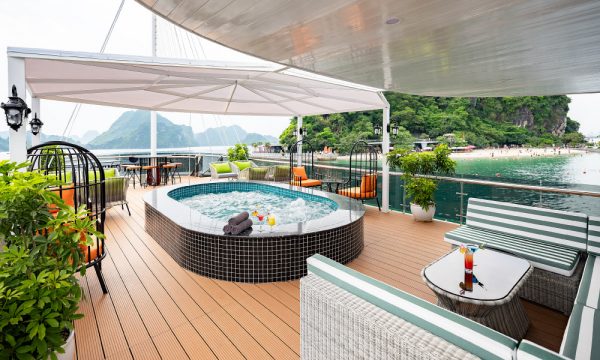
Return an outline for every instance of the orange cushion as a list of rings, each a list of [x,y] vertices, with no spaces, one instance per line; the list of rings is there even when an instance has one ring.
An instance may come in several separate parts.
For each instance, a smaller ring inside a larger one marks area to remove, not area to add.
[[[364,193],[377,191],[376,190],[377,182],[377,175],[375,174],[372,174],[368,175],[363,175],[361,179],[360,190],[360,192]]]
[[[337,192],[340,196],[341,195],[356,199],[368,199],[375,198],[376,195],[374,191],[368,192],[361,192],[361,191],[360,187],[354,187],[352,188],[342,189]]]
[[[54,193],[60,196],[66,204],[72,207],[74,207],[74,199],[75,193],[73,185],[67,185],[62,187],[62,189],[56,188],[51,189]],[[50,213],[54,214],[58,212],[58,211],[57,207],[53,204],[49,204]]]
[[[302,167],[293,167],[294,180],[298,180],[298,178],[299,178],[304,181],[304,180],[308,180],[308,178],[306,172],[305,167],[301,166]]]
[[[297,181],[291,181],[291,184],[297,186],[308,187],[312,187],[319,186],[323,183],[319,180],[311,179],[305,179],[307,180]]]

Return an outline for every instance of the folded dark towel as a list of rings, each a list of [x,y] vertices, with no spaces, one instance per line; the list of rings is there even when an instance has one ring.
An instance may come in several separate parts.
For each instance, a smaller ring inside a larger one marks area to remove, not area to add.
[[[247,219],[240,223],[241,224],[231,226],[231,234],[234,235],[238,235],[247,229],[249,229],[252,225],[253,224],[251,219]]]
[[[224,226],[223,229],[224,234],[230,234],[231,232],[232,225],[227,224],[227,225]]]
[[[249,218],[249,213],[246,211],[243,212],[229,219],[228,222],[229,225],[238,225],[244,221]]]

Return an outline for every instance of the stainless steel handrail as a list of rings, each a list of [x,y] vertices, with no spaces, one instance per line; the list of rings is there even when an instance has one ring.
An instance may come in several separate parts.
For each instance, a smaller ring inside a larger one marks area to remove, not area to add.
[[[459,178],[446,176],[417,175],[420,177],[429,178],[437,180],[467,184],[480,185],[503,188],[510,189],[527,190],[539,192],[563,194],[596,197],[600,197],[600,192],[572,189],[567,189],[552,187],[501,182],[486,180]],[[315,164],[316,167],[328,169],[347,170],[347,167],[335,166],[336,165]],[[270,159],[255,159],[258,161],[277,163],[289,163],[286,161],[274,160]],[[402,176],[403,172],[390,171],[390,175]],[[382,174],[382,170],[378,170],[378,174]]]

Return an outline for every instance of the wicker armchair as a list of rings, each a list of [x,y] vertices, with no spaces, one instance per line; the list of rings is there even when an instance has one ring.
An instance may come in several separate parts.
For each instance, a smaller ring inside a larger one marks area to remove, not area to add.
[[[209,165],[210,169],[211,176],[211,180],[226,179],[237,179],[239,174],[235,172],[230,162],[214,162]],[[228,164],[229,171],[221,171],[220,167],[225,165],[223,164]]]
[[[240,180],[251,181],[262,181],[266,180],[266,177],[268,173],[269,169],[268,167],[251,167],[243,170],[238,174],[238,179]]]
[[[270,166],[265,179],[268,181],[283,182],[288,182],[291,180],[290,177],[290,167],[287,165],[276,165],[271,167]]]

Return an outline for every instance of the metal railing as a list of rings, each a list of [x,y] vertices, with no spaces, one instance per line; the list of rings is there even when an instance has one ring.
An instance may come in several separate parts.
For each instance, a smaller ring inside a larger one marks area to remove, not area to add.
[[[583,212],[589,215],[600,216],[600,186],[586,186],[593,189],[583,189],[573,188],[573,186],[585,186],[587,185],[565,184],[544,186],[542,180],[539,181],[539,185],[525,184],[510,182],[446,176],[422,176],[439,181],[440,185],[436,194],[438,211],[435,218],[464,224],[466,213],[466,202],[470,196],[495,200],[513,202],[531,206],[546,207],[562,210]],[[400,172],[390,171],[390,208],[405,213],[410,213],[410,203],[409,205]],[[348,168],[343,166],[315,163],[315,167],[322,169],[321,173],[330,172],[330,176],[344,178]],[[255,163],[270,164],[287,164],[288,160],[265,159],[255,159]],[[449,194],[456,197],[450,199]],[[575,201],[574,197],[582,198]],[[381,169],[377,172],[381,175]]]

